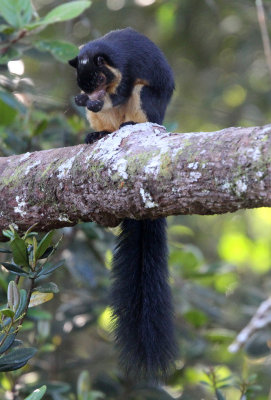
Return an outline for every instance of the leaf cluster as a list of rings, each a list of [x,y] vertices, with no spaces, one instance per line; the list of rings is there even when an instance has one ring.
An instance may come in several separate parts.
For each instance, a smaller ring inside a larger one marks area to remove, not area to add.
[[[49,41],[38,40],[36,36],[37,29],[39,33],[50,25],[60,22],[66,21],[74,18],[81,14],[84,10],[90,6],[90,1],[86,0],[72,1],[58,6],[53,9],[44,17],[40,17],[34,7],[30,0],[16,0],[12,1],[6,0],[2,0],[0,6],[0,15],[2,18],[2,22],[0,26],[0,32],[2,39],[0,50],[0,64],[6,64],[8,61],[20,58],[24,51],[28,50],[30,46],[42,51],[48,51],[61,62],[65,62],[76,55],[78,51],[77,47],[68,42],[56,41]]]
[[[82,128],[83,123],[74,118],[66,118],[61,114],[56,114],[56,110],[61,107],[61,102],[48,98],[40,98],[34,87],[34,82],[30,78],[25,79],[8,72],[9,63],[21,59],[25,56],[35,59],[46,58],[50,54],[53,58],[62,63],[66,63],[78,53],[78,48],[72,43],[54,38],[50,39],[43,31],[47,28],[58,23],[65,22],[77,17],[91,5],[90,0],[68,1],[50,10],[45,16],[39,16],[31,0],[2,0],[0,4],[0,107],[1,111],[0,120],[0,156],[16,152],[25,152],[30,150],[33,141],[37,141],[37,137],[43,133],[50,126],[61,125],[67,130],[72,131]],[[39,108],[32,109],[31,105],[34,101],[39,103]],[[49,107],[52,112],[52,106],[55,111],[51,116],[47,111]]]
[[[11,224],[10,229],[3,231],[3,235],[9,239],[9,244],[7,249],[0,249],[0,253],[5,253],[11,258],[11,262],[1,262],[1,265],[16,278],[9,282],[7,292],[7,303],[0,307],[0,371],[3,372],[13,371],[22,368],[37,352],[36,348],[28,347],[24,347],[22,342],[16,339],[18,333],[23,327],[23,323],[29,308],[42,304],[53,298],[54,294],[59,291],[57,285],[52,282],[42,284],[41,279],[50,275],[57,269],[63,266],[64,262],[60,261],[56,263],[49,262],[49,260],[59,245],[61,239],[55,244],[52,243],[54,231],[50,231],[39,240],[38,235],[31,227],[23,236],[19,236],[15,228]],[[46,388],[42,388],[38,391],[33,393],[28,399],[39,400],[45,392]],[[20,288],[24,284],[27,288]],[[37,280],[39,282],[36,287]]]

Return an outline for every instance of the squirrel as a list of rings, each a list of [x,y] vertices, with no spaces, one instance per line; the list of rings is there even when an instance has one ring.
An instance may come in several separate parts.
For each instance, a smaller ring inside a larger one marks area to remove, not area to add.
[[[119,350],[121,364],[127,374],[137,378],[156,379],[167,376],[174,362],[177,350],[174,326],[172,298],[168,280],[166,218],[138,220],[126,219],[121,222],[121,230],[113,257],[112,270],[112,284],[110,300],[116,344]],[[124,126],[148,121],[161,124],[174,89],[174,80],[172,71],[161,50],[147,37],[130,28],[115,30],[98,39],[91,41],[80,48],[79,55],[68,62],[77,70],[77,83],[82,92],[75,97],[75,104],[87,108],[87,117],[94,132],[87,134],[86,143],[90,144]]]

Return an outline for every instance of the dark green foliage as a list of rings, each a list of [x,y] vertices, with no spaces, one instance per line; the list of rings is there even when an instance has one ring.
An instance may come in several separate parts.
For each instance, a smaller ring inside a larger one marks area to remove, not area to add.
[[[37,350],[33,348],[20,348],[12,350],[8,353],[8,354],[1,357],[0,358],[0,371],[2,372],[7,371],[11,371],[16,370],[22,367],[27,363],[29,359],[33,357]]]
[[[4,254],[12,255],[13,263],[4,262],[0,263],[11,273],[17,276],[17,283],[13,281],[9,281],[7,292],[7,304],[0,307],[1,322],[0,325],[0,372],[14,371],[23,367],[36,353],[37,349],[30,347],[21,348],[21,344],[15,339],[20,330],[27,328],[27,323],[24,321],[29,308],[43,303],[49,300],[53,297],[53,293],[58,293],[58,286],[52,282],[41,284],[34,289],[34,284],[38,274],[43,275],[43,269],[46,275],[63,265],[63,262],[55,264],[51,263],[44,264],[40,264],[38,260],[44,256],[45,252],[49,249],[48,257],[57,246],[52,246],[53,231],[48,233],[39,241],[36,239],[37,234],[28,230],[23,237],[20,237],[12,225],[9,230],[6,230],[5,234],[10,240],[9,244],[10,250],[3,251]],[[26,290],[18,288],[19,279],[28,278],[31,283]]]

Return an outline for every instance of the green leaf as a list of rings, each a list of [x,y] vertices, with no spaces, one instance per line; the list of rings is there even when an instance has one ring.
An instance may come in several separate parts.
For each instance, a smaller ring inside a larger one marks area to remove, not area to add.
[[[1,91],[0,94],[0,98],[9,106],[23,114],[25,114],[27,110],[27,108],[22,103],[18,101],[14,95],[6,92]]]
[[[38,306],[39,305],[49,301],[54,297],[54,294],[52,293],[42,293],[35,291],[36,292],[32,292],[30,302],[29,304],[29,308]]]
[[[59,381],[49,381],[45,383],[48,389],[48,392],[52,392],[55,394],[61,394],[66,393],[70,390],[70,386],[68,383]],[[60,396],[56,396],[59,397],[60,399]],[[61,398],[62,400],[62,397]]]
[[[14,332],[14,329],[12,327],[11,330],[1,346],[0,347],[0,354],[2,354],[8,350],[14,342],[16,335],[12,332]],[[5,335],[5,333],[4,333],[0,335],[0,342],[4,339]]]
[[[39,272],[37,276],[39,277],[44,275],[48,275],[50,274],[58,268],[63,266],[64,264],[64,260],[62,260],[55,264],[49,263],[44,264],[41,271]]]
[[[1,111],[0,120],[0,127],[1,125],[5,126],[9,125],[13,122],[16,117],[17,113],[17,111],[12,108],[0,99],[0,107]]]
[[[100,399],[100,400],[105,398],[105,394],[99,391],[94,390],[90,390],[92,391],[88,394],[88,396],[87,400],[95,400]],[[160,399],[162,400],[162,398]]]
[[[47,127],[48,125],[48,120],[44,119],[43,120],[42,119],[34,129],[31,134],[32,137],[40,135]]]
[[[46,353],[51,352],[51,353],[55,351],[56,349],[56,345],[55,345],[51,343],[47,343],[45,344],[40,347],[39,348],[39,352],[43,352]]]
[[[32,14],[32,6],[30,0],[1,0],[0,5],[0,13],[7,22],[11,25],[16,28],[21,28],[31,20]]]
[[[3,230],[2,232],[4,236],[10,239],[14,238],[13,237],[13,233],[9,230]]]
[[[42,398],[46,392],[47,389],[46,385],[44,385],[38,389],[34,390],[35,391],[24,399],[26,400],[38,400],[42,399]]]
[[[2,365],[0,363],[0,372],[4,372],[13,371],[21,368],[26,365],[27,362],[23,362],[19,363],[14,363]]]
[[[15,27],[19,27],[20,25],[20,20],[18,17],[16,8],[17,4],[17,1],[15,0],[12,1],[8,0],[1,0],[0,7],[0,15],[11,25]]]
[[[15,282],[14,281],[10,281],[8,286],[7,295],[7,299],[9,308],[15,312],[17,309],[19,305],[20,301],[20,293],[18,288]]]
[[[55,248],[54,246],[49,246],[47,249],[39,259],[45,259],[49,257],[51,255]]]
[[[80,373],[80,374],[77,381],[77,392],[78,400],[82,400],[87,399],[87,396],[90,390],[90,377],[88,371],[84,370]]]
[[[5,309],[1,309],[0,312],[3,315],[7,317],[13,318],[15,313],[14,312],[14,311],[8,308],[3,308]]]
[[[2,32],[6,34],[8,34],[12,33],[15,29],[12,27],[8,25],[4,24],[0,24],[0,32]],[[1,6],[0,8],[1,10]]]
[[[52,314],[49,312],[44,310],[32,308],[30,310],[29,308],[27,315],[33,320],[37,321],[44,320],[48,321],[52,320]]]
[[[52,231],[48,232],[42,239],[39,244],[35,255],[34,255],[36,260],[40,259],[43,255],[47,249],[51,244],[53,236],[55,232],[53,229]]]
[[[188,227],[183,225],[171,225],[168,230],[170,234],[182,236],[188,235],[189,236],[193,236],[194,234],[194,233],[191,228]]]
[[[31,1],[32,0],[18,0],[18,2],[20,5],[20,11],[22,22],[22,26],[23,26],[30,22],[31,18],[32,18],[33,12]]]
[[[18,265],[21,265],[25,267],[29,267],[28,256],[27,252],[27,248],[26,244],[23,239],[19,238],[14,238],[10,243],[10,245],[13,255],[14,262]]]
[[[20,292],[20,302],[15,314],[15,319],[19,318],[25,310],[26,305],[27,301],[27,293],[25,289],[21,289]]]
[[[71,1],[73,2],[68,2],[57,7],[52,10],[45,16],[43,20],[44,20],[46,24],[52,24],[52,23],[64,21],[72,19],[77,17],[78,16],[86,9],[91,5],[91,1]]]
[[[65,63],[70,59],[75,57],[78,53],[78,47],[70,43],[62,41],[54,40],[41,40],[43,41],[38,41],[34,43],[34,45],[38,50],[43,51],[47,51],[51,53],[56,59],[64,63]]]
[[[16,117],[18,111],[24,114],[26,111],[26,107],[16,99],[14,95],[1,91],[0,92],[0,106],[1,112],[0,121],[0,125],[4,125],[4,126],[8,125],[12,123]]]
[[[59,292],[59,288],[58,287],[55,283],[51,282],[47,283],[46,283],[35,288],[35,291],[37,291],[41,293],[57,293]]]
[[[10,351],[9,354],[4,356],[0,357],[0,371],[6,371],[15,370],[20,368],[26,364],[29,359],[33,357],[37,350],[34,348],[17,348],[15,349]]]
[[[17,348],[19,349],[15,349],[9,352],[9,354],[4,356],[0,357],[0,365],[12,363],[19,363],[27,361],[34,356],[34,354],[38,351],[34,348]]]
[[[6,268],[6,269],[15,274],[21,276],[28,277],[29,275],[28,273],[24,271],[19,267],[16,265],[9,263],[3,262],[0,264]]]
[[[34,29],[43,25],[48,25],[53,24],[57,22],[61,22],[75,18],[80,15],[83,11],[91,5],[91,1],[73,1],[61,5],[57,7],[52,10],[43,18],[37,20],[25,26],[26,29],[30,30]]]
[[[33,330],[35,326],[34,322],[26,320],[25,322],[24,320],[22,327],[21,326],[21,331],[23,331],[24,332]]]

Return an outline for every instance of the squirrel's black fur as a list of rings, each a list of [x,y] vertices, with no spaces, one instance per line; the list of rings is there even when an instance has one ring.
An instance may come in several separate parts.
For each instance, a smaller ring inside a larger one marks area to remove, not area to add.
[[[116,339],[120,352],[120,361],[128,373],[135,373],[144,377],[156,377],[160,375],[166,375],[175,355],[175,342],[173,324],[173,313],[170,289],[168,284],[166,222],[165,218],[159,219],[138,221],[127,219],[121,223],[122,232],[119,237],[117,247],[114,255],[113,266],[112,304],[114,315],[116,319]]]
[[[121,229],[113,259],[111,300],[115,329],[115,337],[120,353],[121,363],[128,374],[155,379],[168,373],[176,354],[171,293],[168,283],[166,221],[163,217],[155,220],[138,220],[125,219],[121,224]],[[87,107],[88,119],[97,132],[88,134],[86,143],[91,143],[126,124],[148,121],[161,124],[174,88],[173,74],[164,56],[157,46],[147,38],[130,28],[113,31],[103,37],[88,43],[80,49],[79,56],[70,61],[70,64],[77,69],[77,83],[84,93],[77,95],[75,99],[78,105]]]

